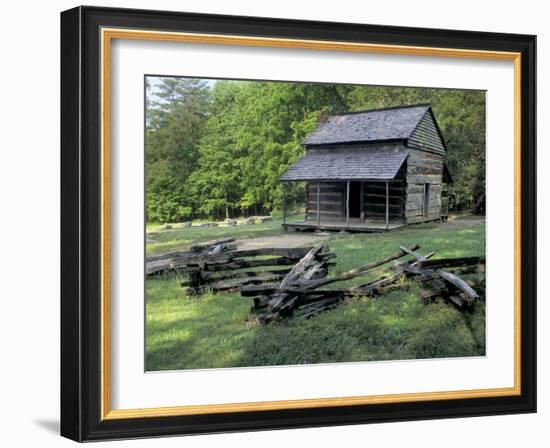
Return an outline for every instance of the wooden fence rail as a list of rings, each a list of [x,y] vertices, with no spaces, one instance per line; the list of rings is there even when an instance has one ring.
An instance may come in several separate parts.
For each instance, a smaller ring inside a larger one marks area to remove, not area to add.
[[[305,275],[312,267],[312,252],[308,253],[283,279],[280,283],[276,282],[258,285],[250,284],[241,286],[241,296],[253,298],[252,312],[257,313],[257,320],[264,325],[272,321],[292,316],[309,318],[319,313],[336,307],[353,297],[367,296],[371,297],[384,295],[395,289],[407,287],[407,283],[398,280],[406,278],[416,281],[421,285],[421,299],[427,301],[442,299],[461,309],[470,308],[480,297],[480,293],[484,293],[484,275],[485,257],[472,257],[437,259],[432,259],[434,252],[423,255],[416,253],[420,246],[416,245],[410,248],[400,246],[399,251],[387,257],[356,268],[336,276],[313,279]],[[346,281],[367,275],[371,279],[350,287],[319,289],[334,283]],[[462,275],[478,274],[476,281],[461,279]],[[404,257],[412,257],[412,259],[400,261]]]
[[[294,269],[296,264],[311,251],[313,247],[299,248],[276,248],[236,249],[235,238],[229,238],[199,244],[191,247],[189,251],[183,252],[172,252],[168,254],[148,257],[146,263],[146,276],[154,276],[163,273],[175,273],[185,275],[187,278],[181,282],[181,286],[186,287],[188,294],[199,294],[207,291],[220,292],[233,291],[245,286],[280,281]],[[316,272],[310,276],[317,279],[327,275],[329,266],[333,264],[330,260],[335,258],[335,254],[328,252],[328,247],[320,244],[314,259],[316,266]]]

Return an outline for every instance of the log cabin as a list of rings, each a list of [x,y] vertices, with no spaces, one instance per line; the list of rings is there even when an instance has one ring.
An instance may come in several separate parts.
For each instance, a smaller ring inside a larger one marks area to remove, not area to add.
[[[452,181],[446,162],[447,147],[430,104],[421,104],[330,115],[302,142],[306,153],[279,178],[284,182],[305,182],[305,221],[287,223],[285,206],[283,225],[286,229],[305,230],[319,229],[328,230],[371,231],[385,231],[394,229],[408,224],[445,219],[447,211],[442,204],[442,196],[446,185]]]

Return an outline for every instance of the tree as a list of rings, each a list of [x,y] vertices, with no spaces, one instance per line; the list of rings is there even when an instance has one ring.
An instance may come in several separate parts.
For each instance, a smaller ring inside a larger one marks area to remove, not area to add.
[[[146,118],[146,170],[147,216],[150,221],[172,221],[192,218],[193,213],[193,201],[188,188],[188,181],[197,166],[198,152],[198,144],[203,135],[209,108],[208,88],[205,82],[197,79],[175,78],[161,78],[155,100],[151,100],[152,92],[150,83],[148,93],[149,109]]]
[[[235,112],[235,97],[238,93],[239,87],[236,83],[218,82],[211,95],[211,112],[199,146],[199,160],[197,168],[190,180],[191,190],[197,201],[196,212],[202,215],[211,217],[219,215],[222,209],[227,220],[230,216],[230,210],[239,207],[242,193],[240,164],[246,153],[239,145],[234,136],[235,131],[238,127],[238,117]]]

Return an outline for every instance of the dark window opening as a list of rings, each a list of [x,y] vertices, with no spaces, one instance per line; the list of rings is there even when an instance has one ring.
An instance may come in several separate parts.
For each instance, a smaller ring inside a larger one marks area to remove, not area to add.
[[[361,212],[361,182],[350,182],[349,195],[349,214],[350,218],[360,218]]]

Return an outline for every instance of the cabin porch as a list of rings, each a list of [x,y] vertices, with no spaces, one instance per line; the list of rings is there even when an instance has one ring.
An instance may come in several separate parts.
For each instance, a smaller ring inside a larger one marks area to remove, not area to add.
[[[318,181],[306,183],[304,221],[287,223],[285,201],[283,201],[283,227],[287,230],[312,230],[366,232],[379,232],[392,230],[404,226],[406,222],[404,213],[405,195],[404,183],[402,179],[394,179],[385,181],[371,181],[367,180],[355,181],[348,180],[342,181]]]
[[[318,230],[323,231],[339,231],[371,233],[390,231],[405,226],[404,220],[392,220],[387,223],[375,220],[363,220],[356,218],[350,218],[349,223],[335,220],[325,220],[318,223],[313,221],[304,221],[288,223],[283,223],[283,228],[288,231],[314,231]]]

